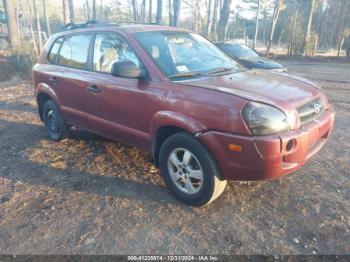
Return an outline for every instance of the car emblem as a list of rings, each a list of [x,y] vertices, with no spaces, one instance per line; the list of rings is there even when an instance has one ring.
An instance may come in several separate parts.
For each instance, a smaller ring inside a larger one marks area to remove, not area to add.
[[[318,103],[316,103],[312,105],[312,107],[315,113],[318,114],[321,110],[321,105]]]

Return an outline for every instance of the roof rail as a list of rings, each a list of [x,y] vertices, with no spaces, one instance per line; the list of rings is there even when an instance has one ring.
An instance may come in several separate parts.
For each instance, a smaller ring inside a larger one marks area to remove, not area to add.
[[[84,23],[78,23],[80,24],[73,23],[69,23],[61,27],[61,31],[64,31],[77,29],[89,27],[94,26],[103,25],[107,25],[106,23],[93,20],[90,20]]]
[[[109,23],[110,25],[114,25],[118,24],[116,25],[130,24],[134,24],[149,25],[157,25],[157,23],[151,22],[152,23],[147,22],[133,21],[117,20],[118,21],[113,21],[107,22],[107,24]]]
[[[107,21],[109,22],[102,21],[90,20],[84,23],[69,23],[61,27],[61,31],[73,30],[78,29],[96,26],[119,26],[125,24],[137,24],[152,25],[156,25],[156,23],[151,23],[132,21]]]

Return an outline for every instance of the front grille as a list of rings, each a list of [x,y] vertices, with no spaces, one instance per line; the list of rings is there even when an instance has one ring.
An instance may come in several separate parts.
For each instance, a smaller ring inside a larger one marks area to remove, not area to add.
[[[301,124],[303,124],[311,120],[321,114],[323,110],[323,104],[321,98],[318,98],[314,100],[310,102],[309,102],[298,108],[298,111],[300,119]]]

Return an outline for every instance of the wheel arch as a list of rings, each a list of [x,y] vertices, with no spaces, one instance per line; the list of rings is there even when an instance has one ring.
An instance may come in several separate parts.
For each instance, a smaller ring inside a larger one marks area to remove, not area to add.
[[[42,115],[42,111],[44,103],[48,100],[52,99],[59,107],[60,105],[60,103],[57,95],[54,91],[49,85],[43,83],[39,83],[36,89],[36,98],[38,107],[39,115],[42,122],[43,120]]]
[[[152,146],[152,150],[153,156],[155,160],[156,166],[159,166],[159,153],[161,146],[166,139],[172,135],[181,132],[186,132],[194,135],[206,129],[205,126],[194,119],[185,115],[175,112],[167,111],[163,111],[155,114],[153,118],[151,128]]]

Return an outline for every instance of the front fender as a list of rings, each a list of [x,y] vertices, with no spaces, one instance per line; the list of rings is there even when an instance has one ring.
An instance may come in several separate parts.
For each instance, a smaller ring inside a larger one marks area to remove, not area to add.
[[[151,126],[150,135],[152,139],[154,139],[157,131],[160,128],[166,126],[172,126],[180,128],[185,130],[191,133],[197,133],[207,129],[203,124],[192,118],[186,115],[179,113],[171,111],[160,111],[155,114],[152,119]]]

